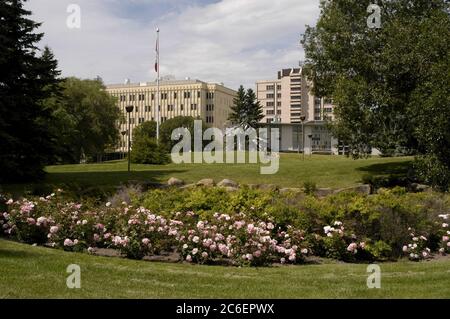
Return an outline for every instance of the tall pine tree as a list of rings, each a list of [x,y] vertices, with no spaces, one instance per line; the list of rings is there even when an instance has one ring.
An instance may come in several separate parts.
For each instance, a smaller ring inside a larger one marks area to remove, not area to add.
[[[262,119],[264,117],[261,105],[257,99],[255,94],[252,89],[248,89],[247,93],[242,85],[241,85],[238,91],[237,96],[234,100],[234,104],[231,108],[232,112],[229,117],[229,120],[235,125],[247,129],[251,127],[253,128],[257,128],[259,123]]]
[[[45,107],[43,101],[52,94],[58,73],[56,69],[56,61],[47,49],[41,57],[36,45],[43,37],[43,33],[34,33],[40,24],[29,19],[30,12],[24,9],[22,0],[5,0],[0,2],[0,19],[1,23],[0,34],[0,163],[0,182],[21,181],[35,179],[42,175],[44,165],[50,161],[54,150],[54,138],[49,127],[51,120],[51,110]]]

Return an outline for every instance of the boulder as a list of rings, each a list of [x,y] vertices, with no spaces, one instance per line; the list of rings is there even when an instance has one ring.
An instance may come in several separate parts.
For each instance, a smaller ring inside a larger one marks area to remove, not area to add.
[[[236,187],[227,186],[223,188],[228,192],[238,191],[240,189],[237,187]]]
[[[428,192],[432,190],[432,188],[430,186],[422,184],[414,183],[410,185],[412,186],[411,187],[414,192]]]
[[[317,196],[320,197],[324,197],[329,195],[333,193],[333,190],[330,188],[319,188],[313,193]]]
[[[235,182],[231,180],[227,179],[224,179],[218,183],[217,186],[222,187],[230,187],[237,188],[239,186],[238,183]]]
[[[196,185],[198,186],[213,187],[215,184],[213,179],[212,179],[206,178],[208,179],[202,179],[199,181],[198,181]]]
[[[258,185],[258,187],[259,190],[268,191],[274,191],[278,190],[278,186],[277,186],[273,184],[262,184]]]
[[[365,195],[370,195],[371,193],[371,186],[368,184],[362,184],[364,185],[359,185],[351,187],[340,189],[337,190],[333,193],[341,193],[346,192],[357,193]]]
[[[186,185],[180,186],[180,189],[188,189],[195,188],[196,186],[196,184],[188,184]]]
[[[175,187],[183,186],[185,184],[183,180],[177,178],[171,177],[168,181],[168,183],[167,181],[168,186],[177,186]]]
[[[259,187],[259,185],[257,184],[247,184],[246,186],[250,189],[255,190],[253,189],[258,189]]]

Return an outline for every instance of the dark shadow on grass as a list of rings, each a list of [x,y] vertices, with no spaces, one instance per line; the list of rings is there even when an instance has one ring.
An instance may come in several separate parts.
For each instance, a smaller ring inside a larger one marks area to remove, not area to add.
[[[3,258],[15,258],[13,259],[25,258],[29,259],[34,257],[35,258],[40,256],[40,254],[27,250],[28,251],[23,250],[9,249],[0,247],[0,259]]]
[[[406,175],[408,171],[409,168],[411,167],[412,161],[404,161],[406,162],[383,163],[378,164],[374,164],[357,168],[357,170],[366,172],[372,175]]]
[[[26,193],[40,196],[47,195],[56,189],[61,188],[69,192],[75,193],[81,196],[92,194],[99,195],[111,195],[119,186],[133,182],[140,182],[151,188],[165,182],[171,177],[185,172],[187,170],[179,169],[157,169],[145,171],[104,171],[82,172],[61,172],[47,173],[45,179],[39,183],[21,184],[2,185],[2,188],[5,193],[9,193],[15,197],[19,197]]]

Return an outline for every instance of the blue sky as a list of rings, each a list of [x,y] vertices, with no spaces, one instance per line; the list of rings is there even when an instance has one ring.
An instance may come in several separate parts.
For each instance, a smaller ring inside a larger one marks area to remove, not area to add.
[[[101,76],[107,84],[123,82],[125,78],[130,78],[132,82],[154,81],[156,76],[153,67],[155,56],[156,27],[161,28],[161,75],[171,75],[178,79],[189,77],[212,82],[222,82],[233,89],[242,84],[247,87],[253,87],[256,80],[274,78],[278,69],[296,67],[304,55],[299,41],[306,24],[314,25],[319,14],[319,0],[97,0],[29,0],[25,7],[32,11],[34,19],[43,23],[41,30],[46,34],[41,44],[50,46],[58,59],[63,75],[90,78]],[[71,29],[66,26],[68,4],[78,4],[81,9],[81,29]]]

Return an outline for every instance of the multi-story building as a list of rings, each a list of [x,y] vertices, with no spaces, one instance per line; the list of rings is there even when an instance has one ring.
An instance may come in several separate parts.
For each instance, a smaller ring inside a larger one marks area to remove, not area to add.
[[[292,68],[279,71],[277,79],[273,80],[256,81],[257,98],[263,107],[264,117],[261,122],[272,127],[280,127],[280,149],[283,151],[301,151],[307,153],[318,152],[322,152],[335,154],[338,153],[337,140],[333,138],[326,126],[326,121],[334,119],[332,100],[325,98],[321,98],[315,97],[312,93],[312,84],[303,73],[303,68]],[[304,134],[301,132],[304,128]]]
[[[188,80],[178,80],[160,81],[160,119],[161,123],[176,116],[190,116],[201,119],[210,126],[220,128],[225,127],[237,92],[220,84],[207,83],[202,81],[186,79]],[[127,150],[128,117],[125,108],[131,105],[135,107],[130,117],[131,137],[135,127],[143,122],[157,119],[157,84],[154,82],[133,84],[129,83],[116,85],[108,85],[106,89],[108,93],[117,98],[118,106],[123,114],[123,119],[120,123],[121,139],[118,151],[123,152]]]
[[[275,80],[265,80],[256,82],[257,94],[257,98],[260,102],[263,108],[265,116],[262,121],[264,123],[301,123],[301,115],[306,117],[305,121],[323,121],[327,119],[333,119],[333,106],[330,99],[318,98],[312,94],[311,89],[312,85],[302,73],[302,68],[293,68],[291,69],[284,69],[278,72],[278,78]]]

